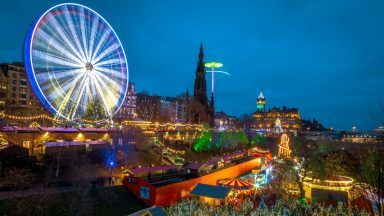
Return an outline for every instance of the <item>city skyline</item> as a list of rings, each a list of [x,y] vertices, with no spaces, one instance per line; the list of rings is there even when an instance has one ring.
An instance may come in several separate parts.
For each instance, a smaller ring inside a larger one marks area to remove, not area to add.
[[[384,30],[379,21],[384,17],[380,13],[381,3],[372,8],[370,2],[348,1],[349,5],[339,2],[323,1],[319,3],[305,3],[298,1],[283,4],[257,3],[246,1],[241,5],[221,3],[212,0],[205,5],[201,2],[185,3],[167,1],[161,4],[152,1],[150,5],[136,1],[129,2],[115,1],[116,5],[107,5],[103,2],[74,1],[91,7],[106,18],[118,34],[126,51],[131,81],[135,82],[138,90],[144,90],[161,95],[176,95],[188,89],[193,91],[193,80],[200,42],[204,43],[205,61],[216,60],[224,63],[223,70],[232,73],[229,78],[217,80],[215,94],[215,106],[217,111],[222,110],[230,114],[240,115],[244,113],[253,113],[256,109],[255,101],[261,90],[266,97],[267,107],[278,106],[298,107],[303,118],[317,118],[326,126],[338,129],[349,129],[353,126],[366,130],[376,126],[372,115],[380,114],[380,104],[383,98],[380,94],[380,88],[384,77],[382,73],[384,65],[380,60],[383,55],[384,47],[382,41]],[[35,3],[32,8],[27,1],[3,2],[6,9],[0,16],[2,25],[9,31],[1,35],[0,50],[0,62],[21,61],[24,38],[29,26],[37,15],[56,3],[46,1]],[[328,14],[321,13],[326,9]],[[11,22],[17,18],[18,22]]]

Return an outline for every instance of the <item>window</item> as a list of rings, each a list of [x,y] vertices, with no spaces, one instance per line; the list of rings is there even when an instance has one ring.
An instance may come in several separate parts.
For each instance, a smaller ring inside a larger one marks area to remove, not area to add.
[[[16,92],[17,90],[17,88],[16,87],[12,87],[12,91]]]
[[[15,80],[16,78],[16,73],[13,73],[12,76]]]
[[[15,98],[16,98],[16,93],[12,93],[12,97]]]
[[[26,105],[26,101],[20,101],[20,105],[25,106]]]
[[[30,142],[28,141],[23,141],[23,147],[28,148],[29,148],[29,146]]]
[[[25,80],[23,81],[21,81],[20,85],[26,86],[27,84]]]
[[[27,95],[25,94],[20,94],[20,98],[26,99],[27,97]]]
[[[26,88],[24,87],[20,87],[19,90],[21,93],[26,93]]]
[[[17,85],[17,80],[14,80],[12,81],[13,85]]]
[[[30,96],[30,100],[34,100],[34,97],[32,96]]]

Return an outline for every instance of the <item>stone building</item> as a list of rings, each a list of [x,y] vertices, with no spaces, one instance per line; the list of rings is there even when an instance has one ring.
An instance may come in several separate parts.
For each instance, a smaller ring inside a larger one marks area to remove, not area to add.
[[[27,80],[26,72],[22,63],[12,63],[10,64],[4,63],[0,65],[0,105],[5,111],[10,110],[14,113],[20,110],[25,111],[27,107],[29,112],[32,109],[43,109],[42,105],[31,88],[30,84]]]
[[[261,93],[256,102],[257,106],[257,111],[253,114],[254,120],[252,128],[255,130],[265,131],[263,132],[279,133],[296,132],[301,129],[301,119],[298,108],[288,108],[285,106],[281,107],[283,108],[273,107],[267,110],[265,109],[266,103],[264,96]]]
[[[124,101],[118,112],[115,114],[114,119],[117,121],[132,120],[136,118],[137,116],[137,94],[135,90],[135,84],[131,82],[129,82],[128,86],[128,90],[125,97]]]

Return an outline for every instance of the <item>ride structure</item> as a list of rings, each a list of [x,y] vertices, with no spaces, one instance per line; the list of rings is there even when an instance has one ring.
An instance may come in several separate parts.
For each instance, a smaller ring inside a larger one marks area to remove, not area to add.
[[[39,16],[32,25],[27,33],[24,50],[24,61],[28,78],[33,89],[40,101],[55,117],[73,121],[81,120],[85,115],[88,109],[98,109],[103,117],[110,120],[119,109],[123,102],[126,94],[129,80],[127,59],[123,47],[116,33],[105,19],[95,11],[83,5],[72,3],[65,3],[51,7]]]

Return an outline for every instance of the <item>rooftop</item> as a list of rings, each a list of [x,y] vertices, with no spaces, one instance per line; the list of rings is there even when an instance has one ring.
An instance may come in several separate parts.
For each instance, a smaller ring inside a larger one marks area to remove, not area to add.
[[[231,190],[232,189],[228,187],[216,186],[204,184],[198,183],[195,187],[190,193],[191,195],[208,197],[213,198],[220,199],[224,199],[227,197]]]

